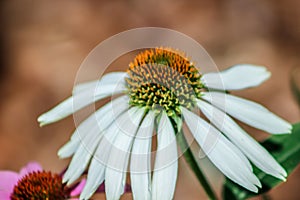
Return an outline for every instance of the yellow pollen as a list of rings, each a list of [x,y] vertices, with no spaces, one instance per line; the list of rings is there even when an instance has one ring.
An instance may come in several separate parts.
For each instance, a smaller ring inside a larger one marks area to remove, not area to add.
[[[165,109],[169,116],[180,114],[180,106],[183,106],[189,109],[195,105],[195,99],[201,96],[200,92],[203,86],[200,80],[201,76],[196,67],[182,53],[169,48],[158,48],[146,50],[138,54],[133,61],[129,64],[129,68],[127,72],[129,76],[126,80],[131,105],[136,106],[146,107],[150,109],[160,110]]]

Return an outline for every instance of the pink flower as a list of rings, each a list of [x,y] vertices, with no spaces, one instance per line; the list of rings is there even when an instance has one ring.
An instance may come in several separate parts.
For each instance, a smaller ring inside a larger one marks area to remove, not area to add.
[[[50,199],[61,199],[70,198],[78,196],[81,192],[85,184],[85,179],[83,180],[72,188],[68,188],[62,183],[60,175],[44,171],[39,163],[35,162],[30,162],[25,166],[21,169],[19,173],[11,171],[0,171],[0,199],[3,200],[26,199],[37,198],[42,197],[39,195],[49,195],[45,197],[50,197]],[[72,198],[74,200],[77,198]]]

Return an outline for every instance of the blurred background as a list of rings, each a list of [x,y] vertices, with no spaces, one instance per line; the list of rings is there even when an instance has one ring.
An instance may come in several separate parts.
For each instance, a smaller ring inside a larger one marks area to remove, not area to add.
[[[249,63],[267,66],[272,73],[272,77],[260,87],[234,93],[263,104],[275,113],[293,123],[299,121],[299,109],[290,89],[290,78],[293,70],[300,67],[300,14],[299,10],[300,2],[292,0],[252,0],[236,1],[232,0],[190,1],[183,0],[145,1],[134,0],[122,1],[65,1],[1,0],[0,5],[1,24],[0,39],[0,86],[2,97],[0,101],[0,169],[6,169],[17,170],[31,160],[37,160],[47,169],[59,172],[68,164],[69,160],[59,160],[56,154],[57,150],[68,140],[74,128],[74,124],[71,117],[54,124],[40,128],[36,120],[38,116],[71,94],[72,89],[76,74],[82,61],[93,48],[102,41],[115,34],[132,28],[148,26],[155,26],[169,28],[181,32],[195,39],[205,48],[221,70],[238,63]],[[205,194],[193,174],[188,168],[184,160],[180,159],[180,167],[175,199],[206,199]],[[284,183],[269,193],[272,199],[299,199],[300,167]],[[113,63],[109,70],[126,70],[128,63],[125,58],[126,62]],[[268,136],[248,127],[244,127],[259,140]],[[104,195],[99,195],[95,199],[104,199]],[[127,194],[124,199],[131,199],[131,195]],[[295,80],[299,80],[300,76],[294,74]]]

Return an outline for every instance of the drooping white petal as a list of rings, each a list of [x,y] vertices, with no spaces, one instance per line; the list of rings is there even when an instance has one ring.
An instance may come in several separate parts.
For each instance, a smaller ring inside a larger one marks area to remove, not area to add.
[[[78,148],[78,147],[80,144],[80,140],[70,140],[59,149],[58,153],[57,153],[60,159],[64,159],[70,157],[75,153]]]
[[[222,111],[201,100],[198,100],[197,103],[198,106],[208,119],[220,130],[250,159],[253,163],[263,171],[278,178],[285,180],[287,173],[280,165],[269,153],[266,149],[265,149],[257,142],[251,137],[240,127],[227,115]]]
[[[120,97],[115,99],[110,102],[99,109],[80,124],[76,129],[72,135],[71,140],[58,151],[58,154],[60,158],[65,158],[70,156],[75,153],[76,150],[79,145],[84,139],[84,138],[90,134],[100,134],[102,130],[106,129],[115,119],[117,117],[123,112],[128,109],[128,102],[129,100],[127,96],[122,96]],[[94,130],[97,129],[99,130]]]
[[[90,198],[104,180],[105,178],[105,172],[108,165],[108,162],[112,148],[115,148],[114,143],[115,139],[120,132],[120,125],[124,126],[131,118],[129,116],[129,112],[132,114],[133,110],[131,108],[131,111],[130,111],[125,112],[118,117],[103,134],[103,136],[92,159],[91,163],[89,167],[88,172],[86,184],[80,196],[80,199],[84,200]]]
[[[72,136],[71,140],[75,143],[79,143],[77,147],[76,151],[63,178],[63,182],[68,182],[68,184],[72,184],[75,180],[79,178],[87,166],[98,145],[101,138],[104,130],[123,112],[128,108],[128,99],[125,95],[110,102],[101,108],[95,113],[87,119],[81,123]]]
[[[87,180],[85,185],[80,195],[80,200],[85,200],[90,199],[90,198],[96,191],[103,182],[104,180],[104,178],[106,166],[105,164],[101,162],[96,160],[92,160],[93,165],[89,167],[89,172],[87,176]]]
[[[38,122],[39,122],[41,126],[49,124],[60,120],[72,114],[86,106],[90,105],[90,104],[99,100],[115,94],[123,93],[126,89],[124,83],[124,81],[120,81],[110,84],[101,84],[101,80],[98,84],[91,89],[82,91],[75,93],[70,97],[65,100],[49,111],[43,114],[38,118]]]
[[[63,178],[63,183],[68,182],[67,185],[71,184],[79,178],[86,168],[98,144],[101,137],[95,130],[95,134],[89,134],[85,139],[88,141],[84,142],[80,143],[80,144],[69,165],[68,169],[64,175]]]
[[[175,133],[171,123],[166,113],[163,112],[158,128],[157,143],[157,150],[154,169],[153,175],[152,190],[152,200],[159,200],[163,199],[165,200],[169,200],[173,199],[176,184],[178,167],[177,147],[176,142]]]
[[[97,85],[107,85],[116,84],[121,81],[124,81],[124,79],[128,74],[125,72],[110,72],[112,73],[105,74],[101,79],[88,82],[81,83],[76,85],[75,86],[73,89],[73,94],[87,90],[93,90],[95,89]]]
[[[138,199],[151,200],[151,145],[152,137],[154,126],[154,116],[155,116],[153,111],[149,111],[149,112],[144,119],[138,131],[132,148],[130,166],[130,174],[131,186],[133,195],[133,199],[140,200]]]
[[[277,134],[282,134],[291,133],[292,128],[291,124],[271,112],[267,109],[261,105],[251,101],[244,99],[231,95],[218,92],[203,92],[202,98],[224,111],[225,111],[232,116],[245,123],[256,128],[263,130],[270,133]]]
[[[108,159],[107,166],[105,174],[105,186],[106,198],[109,200],[115,200],[120,199],[120,197],[124,192],[126,181],[127,168],[130,152],[135,135],[144,114],[145,110],[135,107],[134,107],[129,110],[127,119],[120,121],[118,133],[113,143],[110,154]]]
[[[90,198],[101,184],[103,183],[105,177],[106,163],[107,162],[110,151],[111,146],[112,145],[107,143],[107,140],[103,139],[102,139],[95,153],[88,170],[87,179],[86,183],[82,192],[81,191],[80,200],[85,200]],[[107,134],[107,135],[112,137],[116,137],[118,127],[113,125],[103,134]]]
[[[227,139],[216,129],[205,121],[191,112],[184,108],[182,108],[182,111],[185,121],[191,132],[202,149],[215,166],[226,176],[233,181],[242,186],[253,192],[257,192],[258,190],[256,186],[261,186],[261,185],[258,179],[249,168],[250,163],[243,155],[237,147],[236,147]]]
[[[202,82],[209,88],[217,89],[222,90],[238,90],[257,86],[259,85],[268,79],[271,75],[271,74],[266,68],[262,66],[258,66],[247,64],[239,64],[241,65],[236,65],[230,68],[220,72],[210,73],[204,74],[201,79]]]

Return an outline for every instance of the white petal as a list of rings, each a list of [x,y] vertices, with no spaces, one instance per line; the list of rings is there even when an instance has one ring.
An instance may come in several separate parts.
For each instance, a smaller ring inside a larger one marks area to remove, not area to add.
[[[198,100],[197,103],[198,106],[208,119],[220,130],[250,159],[253,163],[263,171],[278,178],[285,180],[287,174],[286,172],[269,153],[266,149],[265,149],[257,142],[251,137],[240,127],[227,115],[223,112],[207,103],[203,101]]]
[[[89,168],[89,172],[87,176],[87,180],[85,185],[80,195],[80,200],[85,200],[90,199],[90,198],[96,191],[103,182],[104,180],[106,165],[101,162],[99,162],[96,160],[92,160],[93,165]]]
[[[291,133],[292,128],[291,124],[271,112],[267,109],[261,105],[251,101],[244,99],[231,95],[218,92],[204,92],[202,98],[241,121],[249,125],[267,132],[275,134],[282,134]]]
[[[80,145],[77,150],[70,163],[68,169],[64,175],[63,180],[64,183],[68,181],[67,185],[70,185],[80,177],[86,168],[98,144],[101,137],[102,136],[97,134],[92,134],[88,135],[86,139],[88,141],[80,143]]]
[[[80,199],[89,199],[103,182],[105,178],[105,172],[107,165],[106,165],[110,151],[111,147],[111,144],[108,144],[106,139],[102,139],[93,157],[88,171],[86,184],[80,196]],[[114,138],[116,137],[118,128],[117,126],[112,125],[106,132],[105,130],[105,134]]]
[[[238,90],[257,86],[259,85],[268,79],[271,75],[271,74],[265,67],[252,65],[248,64],[239,64],[241,65],[236,65],[230,68],[220,72],[214,73],[208,73],[203,75],[201,79],[202,82],[209,88],[217,89],[222,90]]]
[[[68,181],[68,184],[72,184],[75,180],[79,178],[87,166],[98,145],[101,138],[104,130],[123,112],[128,108],[128,104],[126,100],[128,98],[123,96],[116,99],[110,102],[101,108],[95,113],[86,120],[80,124],[80,125],[76,130],[71,139],[75,143],[79,142],[78,147],[65,174],[64,173],[63,182]]]
[[[95,89],[97,85],[107,85],[116,84],[120,82],[120,81],[124,81],[124,79],[128,74],[125,72],[110,72],[112,73],[105,74],[101,79],[88,82],[86,82],[79,84],[75,85],[75,86],[73,89],[73,94],[76,93],[81,92],[87,90],[93,90]]]
[[[228,140],[217,130],[202,119],[186,109],[182,107],[182,112],[186,123],[196,140],[198,142],[202,149],[215,166],[226,176],[233,181],[251,191],[255,192],[259,191],[255,185],[260,187],[261,185],[258,179],[249,168],[249,163],[247,159],[242,157],[243,155],[237,147],[236,147]]]
[[[133,199],[137,199],[137,200],[141,199],[150,200],[151,198],[151,145],[152,137],[154,126],[154,116],[155,116],[153,111],[150,111],[144,119],[138,131],[132,148],[130,166],[130,174],[131,186],[133,195]]]
[[[173,199],[176,184],[178,168],[178,161],[177,148],[175,134],[173,127],[165,112],[163,112],[158,128],[157,143],[157,150],[154,169],[153,175],[152,190],[152,200],[169,200]]]
[[[126,88],[122,80],[122,83],[118,82],[113,84],[109,84],[105,85],[100,82],[92,89],[76,93],[72,96],[68,98],[49,111],[43,114],[38,118],[38,123],[39,121],[41,126],[49,124],[60,120],[72,114],[86,106],[90,105],[90,104],[99,100],[115,94],[118,94],[124,92]]]
[[[105,105],[99,109],[80,124],[76,129],[72,135],[71,140],[59,150],[58,154],[60,158],[65,158],[70,156],[74,153],[77,148],[75,147],[78,146],[82,142],[87,135],[92,134],[96,134],[96,133],[100,134],[102,130],[106,129],[115,119],[117,117],[123,112],[128,109],[128,97],[126,96],[122,96],[120,97],[115,99]],[[94,129],[98,128],[98,130]]]
[[[130,119],[129,114],[129,113],[133,113],[134,109],[131,109],[131,111],[126,112],[116,119],[114,123],[107,129],[105,130],[104,135],[101,140],[95,153],[90,164],[87,177],[87,181],[85,186],[80,196],[80,199],[89,199],[97,189],[104,180],[105,176],[105,173],[112,148],[115,148],[114,143],[116,137],[117,137],[121,130],[120,127],[120,123],[123,127],[129,120]]]
[[[78,148],[78,147],[80,144],[80,140],[70,140],[60,148],[57,154],[58,154],[59,158],[63,159],[66,158],[67,158],[71,156],[75,153]]]
[[[109,200],[115,200],[120,199],[120,197],[124,192],[126,181],[127,168],[130,152],[134,137],[139,126],[145,111],[136,107],[134,107],[129,110],[128,115],[126,120],[118,122],[119,126],[118,133],[115,140],[114,140],[108,160],[105,175],[105,186],[106,198]]]

